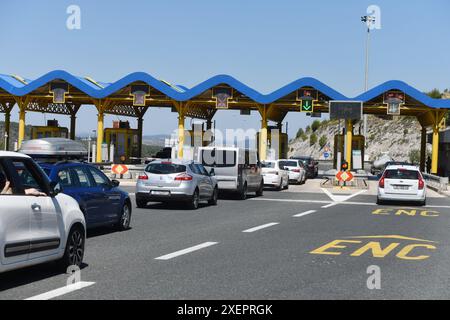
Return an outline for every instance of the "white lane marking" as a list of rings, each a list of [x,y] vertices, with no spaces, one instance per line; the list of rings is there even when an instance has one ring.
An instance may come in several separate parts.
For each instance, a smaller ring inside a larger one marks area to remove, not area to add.
[[[242,232],[249,233],[253,232],[266,228],[279,224],[278,222],[271,222],[273,223],[269,223],[262,225],[258,226],[248,229],[242,231]]]
[[[252,198],[248,200],[262,201],[289,202],[310,203],[318,203],[338,205],[353,205],[374,206],[380,206],[373,202],[355,202],[351,201],[339,202],[321,201],[315,200],[304,200],[288,199],[284,199],[262,198]],[[450,206],[440,205],[426,205],[425,208],[450,208]],[[385,205],[383,206],[387,206],[389,205]],[[394,205],[397,206],[399,205]]]
[[[216,244],[219,242],[204,242],[204,243],[181,250],[165,255],[155,258],[157,260],[167,260],[183,255],[211,246]]]
[[[310,210],[297,214],[293,215],[293,217],[301,217],[309,214],[314,213],[317,211],[315,210]]]
[[[327,200],[311,200],[293,199],[284,199],[266,198],[251,198],[247,200],[256,201],[270,201],[289,202],[308,203],[312,203],[327,204],[332,203],[331,201]]]
[[[330,203],[321,207],[322,208],[329,208],[336,205],[340,203],[341,202],[332,202],[334,203]]]
[[[356,196],[365,192],[367,192],[367,190],[361,190],[353,194],[349,195],[339,195],[333,194],[329,191],[327,189],[321,188],[322,191],[334,202],[343,202],[348,200]]]
[[[74,291],[79,290],[83,288],[88,287],[96,283],[94,282],[90,282],[80,281],[73,284],[53,290],[49,291],[45,293],[41,294],[25,299],[26,300],[47,300],[52,299],[56,297],[61,296]]]

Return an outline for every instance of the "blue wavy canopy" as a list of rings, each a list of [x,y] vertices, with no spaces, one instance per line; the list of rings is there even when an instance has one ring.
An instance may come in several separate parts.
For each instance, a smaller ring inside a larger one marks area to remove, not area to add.
[[[183,86],[172,86],[144,72],[138,72],[132,73],[112,83],[101,82],[93,83],[82,77],[75,76],[63,70],[55,70],[44,75],[34,80],[27,79],[23,79],[25,83],[10,75],[0,75],[0,88],[15,96],[23,96],[41,87],[54,80],[63,80],[70,84],[91,97],[99,99],[109,96],[130,84],[139,81],[144,82],[173,99],[179,101],[186,101],[191,99],[209,89],[220,84],[226,84],[245,95],[254,101],[261,104],[268,104],[278,100],[302,87],[308,86],[316,89],[334,100],[349,100],[368,101],[382,94],[387,91],[394,89],[401,90],[411,97],[427,106],[435,108],[450,108],[450,99],[434,99],[403,82],[395,80],[389,81],[377,86],[372,89],[353,98],[349,98],[316,79],[307,77],[296,80],[276,90],[269,94],[263,94],[250,87],[236,79],[228,75],[217,75],[189,89]]]

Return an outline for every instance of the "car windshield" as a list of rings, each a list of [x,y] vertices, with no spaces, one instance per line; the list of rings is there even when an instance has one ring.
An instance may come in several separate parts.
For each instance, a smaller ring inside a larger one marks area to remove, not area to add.
[[[280,161],[279,163],[280,167],[286,167],[284,166],[291,167],[297,167],[298,165],[297,161]]]
[[[262,162],[261,164],[262,168],[275,168],[275,162]]]
[[[385,178],[388,179],[400,179],[415,180],[419,179],[419,172],[414,170],[400,169],[390,169],[385,171]]]
[[[154,174],[166,174],[181,173],[186,171],[186,166],[184,165],[169,163],[151,163],[146,167],[145,171]]]

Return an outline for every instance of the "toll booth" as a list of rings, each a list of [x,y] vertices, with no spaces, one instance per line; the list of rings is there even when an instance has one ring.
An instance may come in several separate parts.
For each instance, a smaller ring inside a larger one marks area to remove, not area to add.
[[[54,119],[55,120],[48,120],[47,122],[47,126],[33,126],[31,129],[31,139],[54,138],[67,138],[69,137],[69,133],[68,128],[63,127],[59,127],[58,121]]]
[[[139,146],[139,131],[136,129],[131,129],[128,121],[113,121],[113,128],[106,128],[104,132],[105,134],[105,142],[108,148],[109,155],[113,154],[113,158],[109,160],[116,164],[123,163],[131,164],[136,163],[140,163]]]
[[[282,131],[276,126],[268,126],[267,131],[267,137],[268,141],[267,150],[274,150],[274,154],[270,155],[267,155],[267,159],[286,159],[288,154],[288,134],[279,131]],[[260,142],[259,144],[260,138],[260,132],[258,132],[256,137],[258,154],[259,154]],[[273,135],[273,130],[278,130],[278,135],[277,135]],[[277,136],[278,136],[278,145],[276,141]]]
[[[351,166],[350,170],[363,170],[364,168],[365,139],[363,135],[352,135],[352,158],[350,162]],[[340,170],[341,165],[344,161],[345,155],[345,134],[339,134],[334,136],[334,160],[333,165],[334,169]]]

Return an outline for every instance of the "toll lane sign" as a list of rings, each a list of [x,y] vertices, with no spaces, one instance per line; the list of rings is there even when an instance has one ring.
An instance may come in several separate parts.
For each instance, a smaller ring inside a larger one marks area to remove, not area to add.
[[[305,99],[301,100],[301,112],[313,112],[313,100],[308,99]]]
[[[353,180],[354,176],[353,175],[350,171],[340,171],[336,174],[336,178],[338,181],[345,182],[349,182],[349,181]]]
[[[127,166],[122,164],[118,164],[116,165],[112,165],[111,169],[112,173],[120,175],[126,174],[129,170]]]

